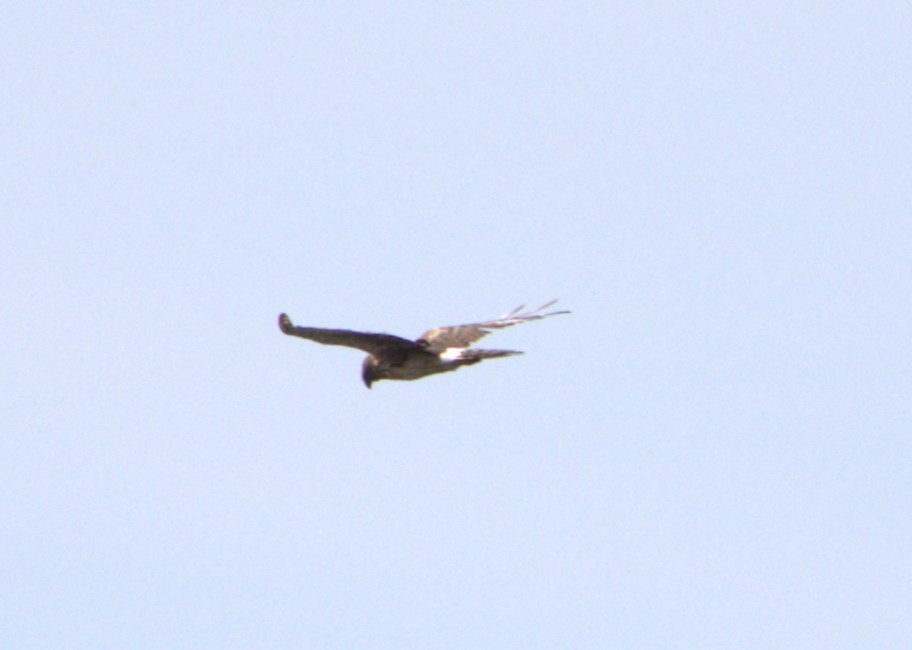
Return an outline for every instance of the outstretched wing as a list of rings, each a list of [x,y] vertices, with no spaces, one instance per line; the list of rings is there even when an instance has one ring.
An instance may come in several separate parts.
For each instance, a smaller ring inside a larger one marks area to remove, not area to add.
[[[394,354],[400,355],[409,351],[423,349],[414,342],[394,335],[362,332],[340,329],[329,329],[295,326],[285,313],[279,315],[279,326],[283,333],[327,345],[336,345],[354,348],[378,356]]]
[[[481,339],[495,329],[501,329],[529,321],[542,319],[550,316],[571,313],[567,311],[557,311],[546,313],[541,313],[558,301],[554,300],[536,309],[524,312],[524,305],[499,318],[484,322],[454,326],[439,327],[424,333],[416,342],[429,351],[438,353],[450,348],[464,348]]]

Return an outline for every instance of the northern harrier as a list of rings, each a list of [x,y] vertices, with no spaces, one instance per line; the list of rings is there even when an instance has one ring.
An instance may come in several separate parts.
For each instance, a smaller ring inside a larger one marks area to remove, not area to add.
[[[523,312],[524,305],[495,320],[463,325],[439,327],[426,332],[414,341],[388,334],[360,332],[340,329],[327,329],[295,326],[285,313],[279,315],[279,326],[283,333],[328,345],[338,345],[358,349],[369,353],[362,364],[362,379],[369,389],[374,381],[383,379],[398,380],[413,380],[439,373],[453,371],[463,366],[475,364],[485,359],[505,357],[523,353],[518,351],[470,349],[471,344],[481,339],[493,330],[569,312],[565,311],[541,313],[556,302],[555,300],[535,310]]]

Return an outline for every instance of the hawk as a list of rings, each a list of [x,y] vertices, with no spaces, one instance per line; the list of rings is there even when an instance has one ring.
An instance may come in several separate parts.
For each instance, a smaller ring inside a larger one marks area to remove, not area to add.
[[[524,305],[499,318],[482,322],[462,325],[437,327],[426,332],[414,341],[389,334],[361,332],[341,329],[328,329],[296,326],[285,313],[279,315],[279,327],[283,333],[328,345],[336,345],[354,348],[369,353],[362,364],[362,380],[369,389],[374,381],[385,380],[414,380],[440,373],[454,371],[463,366],[476,364],[483,360],[523,354],[519,351],[502,350],[470,349],[470,345],[485,337],[490,331],[569,312],[565,311],[543,312],[554,304],[554,300],[537,309],[523,312]]]

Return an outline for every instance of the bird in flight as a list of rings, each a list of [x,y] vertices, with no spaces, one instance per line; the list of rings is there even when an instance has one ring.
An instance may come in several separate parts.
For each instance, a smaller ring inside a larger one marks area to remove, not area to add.
[[[490,331],[569,312],[565,311],[543,312],[554,304],[554,300],[534,310],[524,311],[522,306],[499,318],[487,321],[462,325],[437,327],[426,332],[415,341],[388,334],[296,326],[285,313],[279,315],[279,327],[283,333],[327,345],[336,345],[354,348],[369,353],[362,364],[362,379],[369,389],[374,381],[385,380],[414,380],[435,374],[453,371],[463,366],[476,364],[483,360],[523,354],[519,351],[503,350],[471,349],[471,345],[486,336]]]

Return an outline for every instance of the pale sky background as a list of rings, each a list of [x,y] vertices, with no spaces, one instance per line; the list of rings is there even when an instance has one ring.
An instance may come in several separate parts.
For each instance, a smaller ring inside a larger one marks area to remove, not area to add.
[[[0,460],[0,648],[675,648],[910,648],[912,637],[912,5],[906,2],[657,3],[11,2],[0,10],[2,177],[2,408]],[[284,337],[275,324],[281,310],[302,324],[418,335],[429,327],[484,319],[557,297],[573,314],[496,333],[485,344],[527,353],[417,382],[360,383],[361,353]]]

